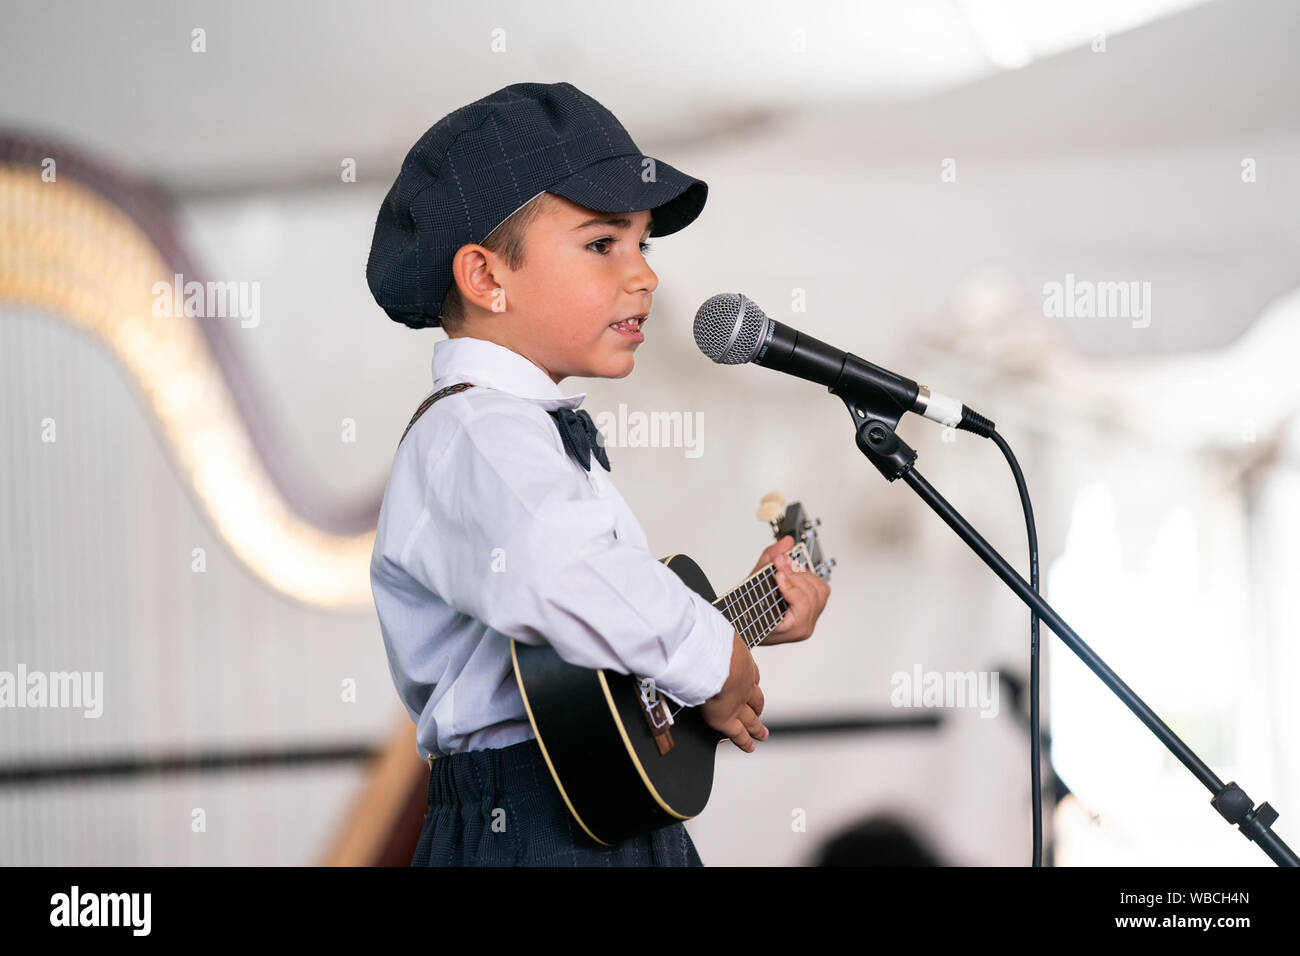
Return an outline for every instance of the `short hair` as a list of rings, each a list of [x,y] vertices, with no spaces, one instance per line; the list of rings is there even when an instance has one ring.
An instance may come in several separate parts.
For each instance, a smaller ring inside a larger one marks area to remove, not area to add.
[[[553,196],[547,192],[542,192],[517,210],[490,233],[479,245],[503,257],[510,270],[517,270],[525,264],[525,238],[527,227],[553,203]],[[465,302],[454,277],[441,306],[441,326],[446,330],[457,331],[467,318]]]

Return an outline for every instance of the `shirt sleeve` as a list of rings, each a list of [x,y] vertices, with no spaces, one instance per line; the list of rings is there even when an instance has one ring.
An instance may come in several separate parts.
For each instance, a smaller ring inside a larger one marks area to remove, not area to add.
[[[402,550],[400,563],[411,576],[450,605],[506,636],[532,646],[548,642],[567,663],[652,678],[656,688],[681,704],[694,707],[719,692],[729,673],[734,628],[724,615],[639,544],[616,537],[616,502],[592,495],[564,451],[551,421],[490,410],[458,426],[446,445],[430,454],[425,470],[424,508]]]

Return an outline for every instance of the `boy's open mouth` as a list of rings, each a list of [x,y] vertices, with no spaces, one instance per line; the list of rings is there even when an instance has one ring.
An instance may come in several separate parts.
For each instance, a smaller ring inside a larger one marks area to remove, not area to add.
[[[637,338],[643,338],[640,329],[644,322],[648,318],[648,314],[640,314],[642,315],[632,316],[615,323],[611,323],[610,327],[621,334]]]

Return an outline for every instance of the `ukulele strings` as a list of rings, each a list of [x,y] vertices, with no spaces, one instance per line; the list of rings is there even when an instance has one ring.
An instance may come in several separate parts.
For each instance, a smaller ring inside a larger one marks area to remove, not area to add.
[[[788,607],[780,607],[784,599],[775,583],[775,563],[770,563],[714,602],[714,606],[733,612],[744,601],[752,602],[729,619],[734,623],[750,615],[749,621],[736,627],[749,648],[753,648],[758,645],[782,619],[779,615],[766,631],[758,631],[759,625],[765,624],[768,615],[779,608],[782,616]],[[806,546],[801,541],[788,553],[802,563],[806,563]],[[767,589],[756,596],[752,593],[742,593],[758,578],[763,578],[762,586]],[[777,599],[769,606],[764,606],[764,602],[775,595]],[[756,629],[752,642],[746,632],[750,629]]]
[[[741,611],[733,618],[728,619],[736,626],[748,648],[755,648],[780,621],[780,617],[765,630],[758,630],[759,626],[765,623],[766,616],[777,608],[781,608],[781,616],[785,609],[780,606],[784,603],[779,587],[774,585],[757,596],[753,604]],[[774,576],[767,573],[775,566],[771,563],[755,574],[754,578],[765,576],[774,583]],[[685,709],[685,705],[678,705],[675,709],[669,708],[670,717],[675,720],[678,714]],[[724,601],[750,582],[746,582],[721,597],[718,601]],[[742,618],[757,610],[761,612],[751,620],[745,623],[738,623]],[[727,610],[733,610],[736,604],[741,600],[740,596],[734,596],[732,605],[727,605]],[[777,599],[769,606],[759,608],[762,603],[773,596]],[[744,595],[744,600],[750,600],[753,595]],[[755,629],[752,639],[747,631]]]
[[[753,601],[750,605],[739,612],[732,623],[743,621],[736,627],[749,648],[754,648],[778,625],[788,605],[782,607],[784,600],[779,588],[774,582],[774,576],[769,576],[773,584],[769,589],[755,596],[751,594],[745,594],[743,599]],[[780,614],[775,621],[768,621],[768,616],[779,609]],[[770,605],[764,603],[775,597]]]
[[[769,563],[739,585],[712,603],[721,610],[735,610],[742,600],[753,602],[729,620],[733,624],[755,611],[760,612],[746,623],[736,626],[748,648],[755,648],[778,625],[788,605],[781,607],[784,602],[779,586],[775,584],[774,563]],[[765,631],[756,631],[752,640],[745,632],[765,623],[768,615],[780,607],[780,615]],[[751,594],[741,594],[742,590],[761,577],[767,589],[755,596]],[[804,546],[802,543],[792,548],[790,554],[804,560]],[[679,704],[676,709],[669,708],[670,718],[674,719],[686,706]],[[762,606],[764,602],[773,596],[777,599],[769,606]]]

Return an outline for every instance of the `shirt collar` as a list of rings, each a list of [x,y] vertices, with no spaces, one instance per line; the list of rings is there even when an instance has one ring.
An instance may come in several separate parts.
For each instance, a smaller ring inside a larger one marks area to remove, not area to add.
[[[504,346],[486,340],[463,336],[439,341],[434,348],[432,371],[435,389],[464,381],[510,393],[537,403],[548,411],[560,408],[577,408],[586,397],[586,392],[564,395],[548,374],[526,357]]]

